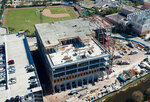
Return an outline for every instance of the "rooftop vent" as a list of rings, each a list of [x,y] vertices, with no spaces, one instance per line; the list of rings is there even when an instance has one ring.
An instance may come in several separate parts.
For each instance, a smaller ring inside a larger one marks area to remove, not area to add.
[[[64,56],[63,60],[67,60],[71,59],[71,57],[65,56]]]
[[[50,44],[50,41],[48,40],[47,39],[47,43]]]

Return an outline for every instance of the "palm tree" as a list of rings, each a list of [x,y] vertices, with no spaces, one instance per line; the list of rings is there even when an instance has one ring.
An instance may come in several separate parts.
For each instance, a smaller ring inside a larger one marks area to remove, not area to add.
[[[150,98],[150,89],[149,87],[146,91],[146,95]]]
[[[25,29],[25,34],[29,35],[30,33],[31,32],[27,29],[26,31]]]
[[[132,98],[134,102],[142,102],[144,100],[143,95],[143,93],[141,91],[137,90],[138,91],[134,91],[132,94]]]
[[[12,27],[8,27],[9,32],[11,32],[11,33],[15,31],[16,30]]]

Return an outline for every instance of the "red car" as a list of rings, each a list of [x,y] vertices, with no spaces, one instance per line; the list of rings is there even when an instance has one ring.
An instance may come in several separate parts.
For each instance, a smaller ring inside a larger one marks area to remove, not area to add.
[[[9,60],[8,63],[8,65],[14,64],[14,60]]]

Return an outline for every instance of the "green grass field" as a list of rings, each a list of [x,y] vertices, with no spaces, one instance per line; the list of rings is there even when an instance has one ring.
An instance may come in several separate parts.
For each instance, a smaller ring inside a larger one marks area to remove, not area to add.
[[[50,7],[50,10],[52,14],[58,14],[67,13],[64,7],[62,6],[58,6],[54,7]]]
[[[40,14],[36,14],[36,8],[29,8],[25,9],[12,9],[8,10],[8,12],[6,16],[6,20],[4,26],[9,28],[11,28],[15,29],[10,31],[10,29],[8,30],[11,32],[17,32],[22,30],[26,31],[24,30],[28,30],[30,31],[29,34],[34,34],[35,29],[34,28],[34,24],[39,24],[40,22]],[[65,6],[58,6],[56,7],[48,7],[45,9],[49,9],[51,10],[52,8],[52,13],[58,14],[59,13],[69,13],[70,15],[69,17],[65,17],[55,18],[47,17],[42,15],[42,23],[51,22],[60,21],[70,19],[75,19],[77,16],[73,9],[69,7]],[[66,9],[66,10],[63,8],[61,7],[65,7]],[[44,9],[42,8],[37,8],[40,9]]]

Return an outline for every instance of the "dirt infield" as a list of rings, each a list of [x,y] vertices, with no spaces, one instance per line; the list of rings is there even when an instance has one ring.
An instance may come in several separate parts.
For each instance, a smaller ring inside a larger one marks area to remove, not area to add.
[[[66,17],[71,16],[67,13],[59,14],[52,14],[50,10],[51,9],[46,9],[44,10],[43,10],[42,14],[45,16],[56,18],[61,17]]]

